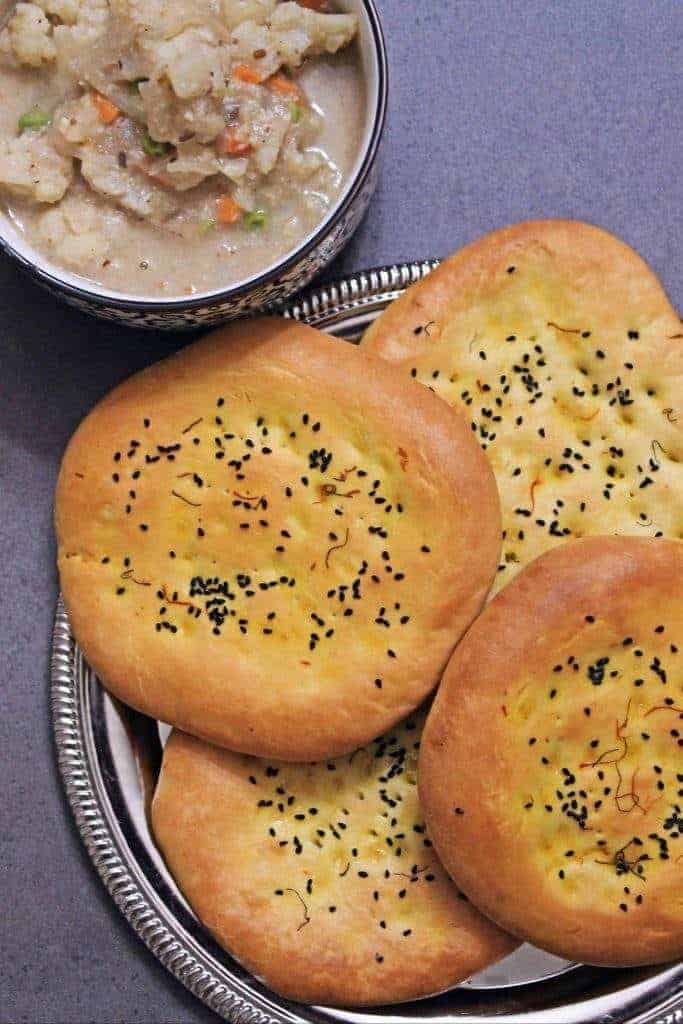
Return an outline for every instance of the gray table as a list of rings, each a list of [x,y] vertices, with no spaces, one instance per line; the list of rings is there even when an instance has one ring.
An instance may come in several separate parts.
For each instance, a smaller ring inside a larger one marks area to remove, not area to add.
[[[620,235],[639,250],[661,276],[675,305],[683,310],[683,278],[681,274],[683,91],[679,43],[683,28],[683,3],[674,1],[482,2],[471,0],[382,0],[392,75],[391,104],[380,191],[365,224],[329,276],[357,268],[446,253],[489,229],[530,217],[561,215],[591,220]],[[183,343],[181,339],[119,330],[62,307],[27,281],[8,263],[0,260],[0,300],[3,320],[0,353],[0,565],[3,579],[0,618],[0,745],[3,763],[0,842],[0,1022],[63,1023],[213,1022],[214,1016],[183,990],[140,944],[111,903],[82,850],[66,808],[54,767],[47,701],[48,645],[57,588],[50,504],[61,452],[72,430],[98,397],[119,380]]]

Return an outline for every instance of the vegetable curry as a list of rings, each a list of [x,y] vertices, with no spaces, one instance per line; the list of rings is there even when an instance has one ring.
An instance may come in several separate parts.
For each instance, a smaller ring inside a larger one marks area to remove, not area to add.
[[[56,264],[113,290],[165,298],[228,286],[265,269],[295,247],[323,220],[343,191],[359,149],[365,99],[362,72],[355,42],[356,16],[337,12],[324,0],[37,0],[16,5],[0,36],[0,194],[8,214],[30,242]]]

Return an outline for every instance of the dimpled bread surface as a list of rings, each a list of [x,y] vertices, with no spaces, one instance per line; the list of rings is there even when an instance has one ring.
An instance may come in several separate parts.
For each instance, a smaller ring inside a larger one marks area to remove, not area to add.
[[[313,765],[270,762],[222,750],[175,731],[167,744],[152,813],[153,830],[170,870],[197,914],[221,944],[258,977],[281,994],[303,1002],[344,1005],[379,1004],[409,1000],[447,988],[513,950],[517,942],[479,914],[458,892],[434,854],[417,801],[416,774],[420,713],[369,746],[339,760]]]
[[[438,681],[453,646],[483,604],[500,554],[500,516],[494,478],[464,419],[430,393],[416,387],[394,368],[300,324],[262,319],[220,331],[126,381],[103,400],[79,427],[64,456],[55,505],[60,579],[72,626],[87,658],[111,693],[141,711],[230,749],[290,760],[314,760],[347,752],[374,738],[417,706]]]
[[[502,555],[493,594],[535,557],[571,538],[600,534],[683,537],[683,327],[653,272],[632,249],[604,231],[578,221],[529,222],[495,232],[464,248],[392,304],[368,331],[362,347],[392,362],[465,413],[496,475],[503,513]]]
[[[669,961],[683,955],[683,546],[677,541],[627,538],[588,538],[547,553],[526,569],[490,603],[453,655],[425,728],[419,766],[420,794],[429,830],[445,866],[471,901],[503,927],[560,956],[597,965],[625,966]]]

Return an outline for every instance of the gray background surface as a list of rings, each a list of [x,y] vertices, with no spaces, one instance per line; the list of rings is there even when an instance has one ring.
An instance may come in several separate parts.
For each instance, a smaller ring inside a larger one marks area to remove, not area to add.
[[[683,310],[683,277],[681,273],[683,88],[679,43],[683,33],[683,2],[505,2],[381,0],[391,68],[391,105],[379,193],[359,234],[327,277],[373,265],[446,253],[493,227],[535,216],[565,216],[589,219],[620,235],[639,250],[661,276],[673,302]],[[0,812],[0,1022],[126,1023],[215,1021],[143,948],[111,903],[84,854],[68,814],[55,771],[48,713],[49,635],[57,590],[51,522],[52,493],[61,453],[73,428],[100,395],[121,379],[182,343],[179,339],[127,331],[96,322],[60,306],[0,258],[0,579],[0,746],[3,764]]]

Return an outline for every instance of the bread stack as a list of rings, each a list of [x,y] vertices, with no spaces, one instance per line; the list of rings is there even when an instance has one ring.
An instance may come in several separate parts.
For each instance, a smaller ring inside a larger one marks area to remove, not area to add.
[[[170,870],[199,917],[224,947],[265,983],[289,998],[311,1003],[373,1005],[410,1000],[450,988],[527,940],[568,959],[613,966],[665,962],[683,954],[683,329],[653,273],[623,243],[588,225],[548,220],[499,231],[457,253],[388,308],[356,349],[306,327],[281,320],[255,320],[218,332],[127,381],[104,399],[79,427],[63,459],[56,505],[60,576],[75,636],[107,689],[134,708],[173,725],[152,809],[153,832]]]

